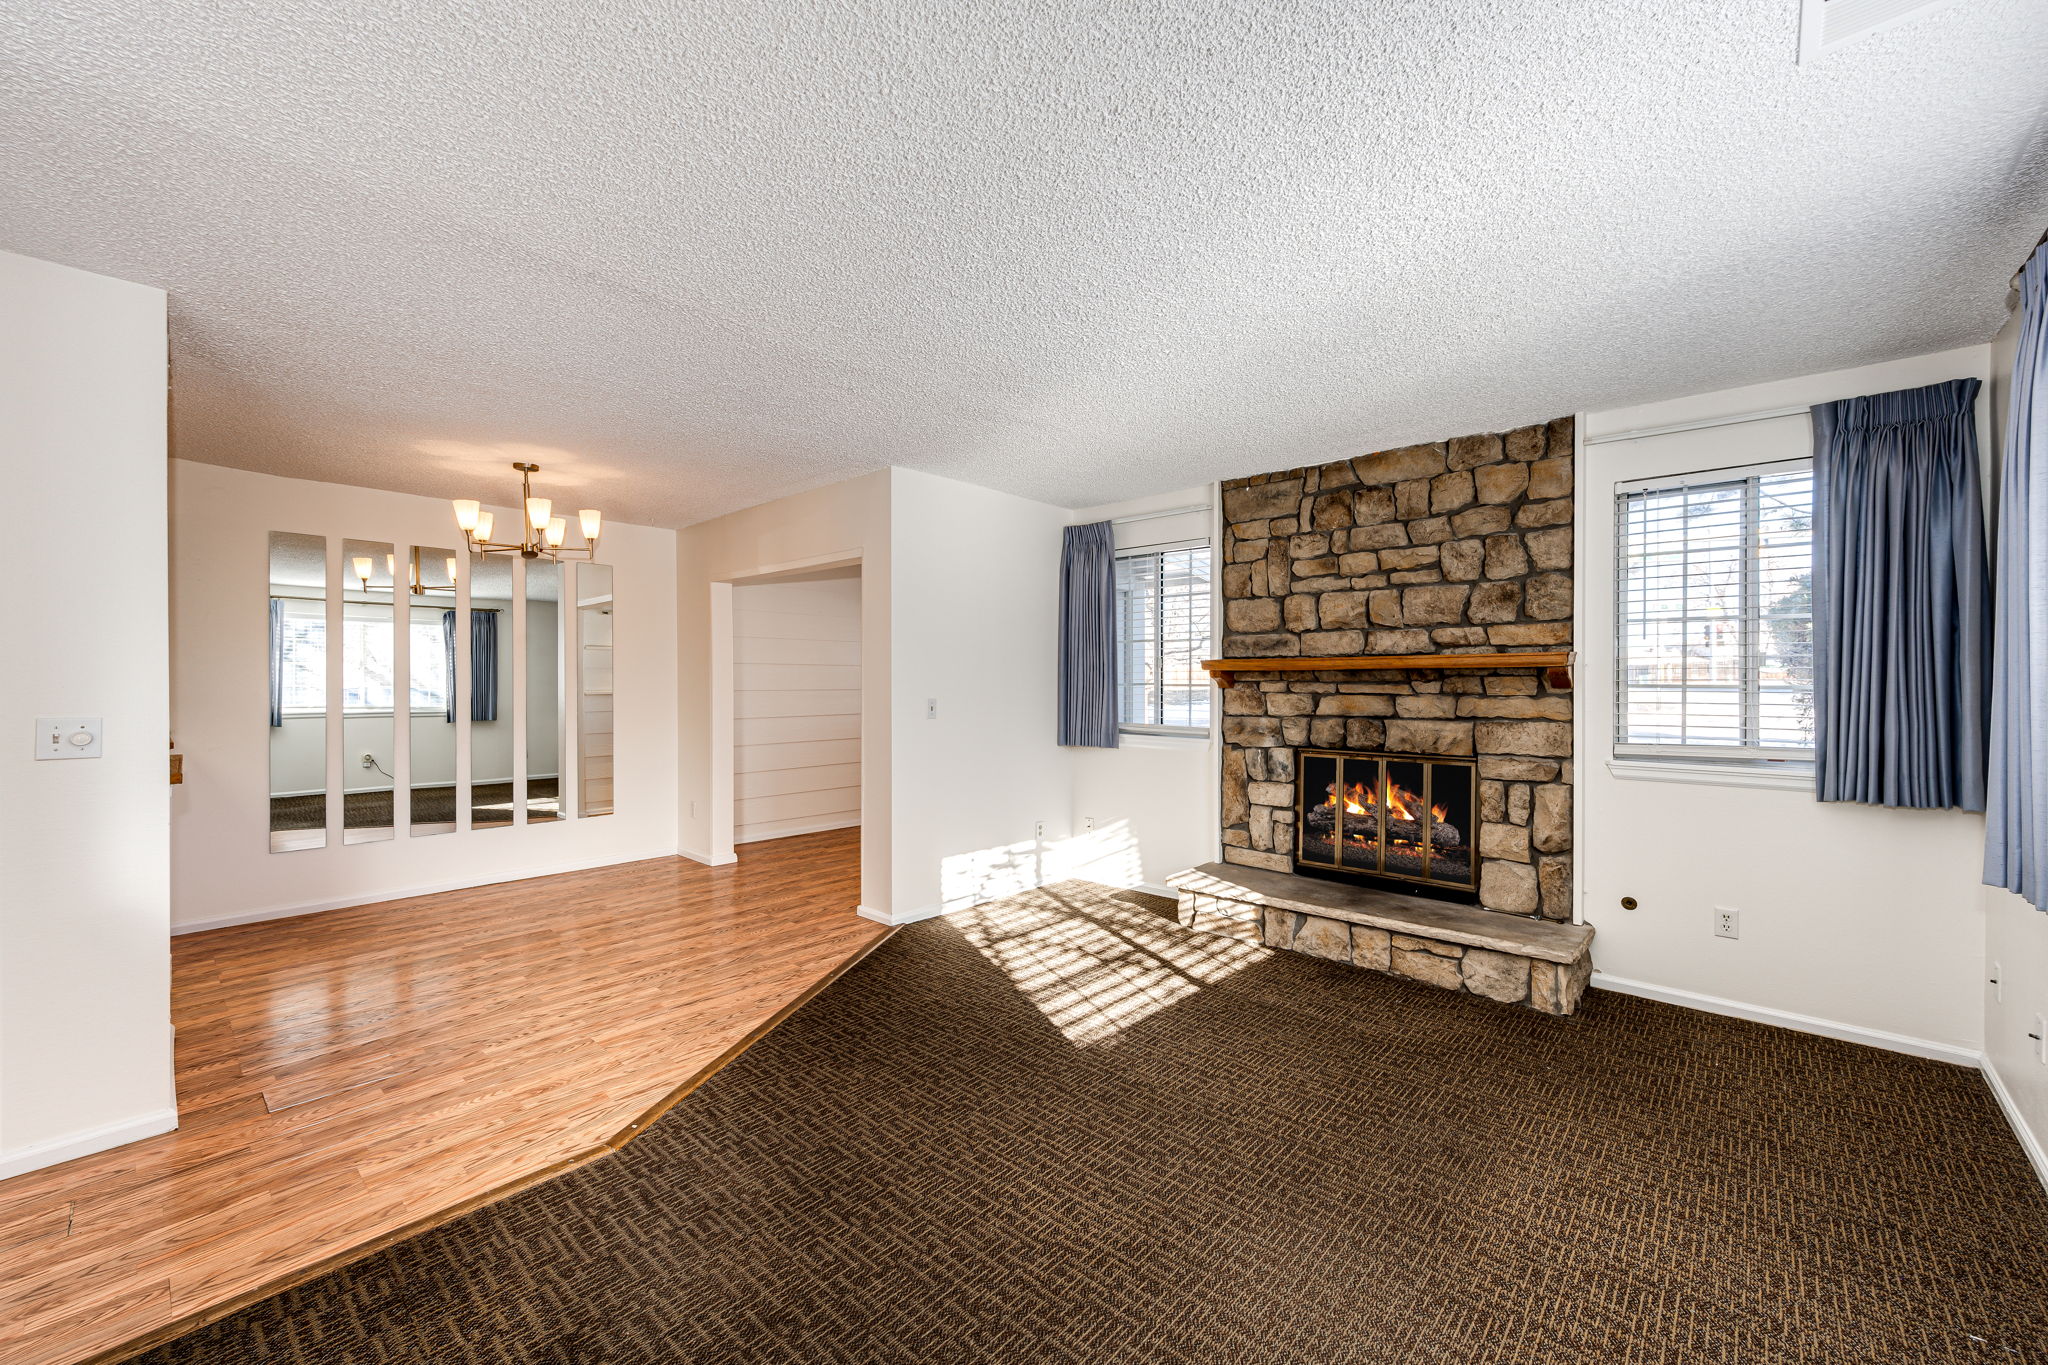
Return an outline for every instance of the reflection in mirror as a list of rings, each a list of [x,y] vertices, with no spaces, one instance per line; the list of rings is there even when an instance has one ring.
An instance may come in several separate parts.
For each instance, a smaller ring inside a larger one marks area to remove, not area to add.
[[[576,567],[579,658],[579,697],[575,717],[578,749],[579,815],[588,817],[613,813],[613,571],[611,566],[585,563]]]
[[[344,844],[352,844],[392,839],[395,825],[395,763],[397,684],[395,665],[394,583],[397,569],[394,548],[390,543],[347,540],[343,546],[342,695],[340,699],[344,725]]]
[[[510,706],[511,671],[509,665],[513,579],[512,561],[502,556],[473,555],[470,560],[471,584],[471,612],[469,628],[471,709],[470,746],[472,828],[491,828],[513,823],[513,724]]]
[[[444,834],[456,830],[456,699],[454,668],[458,616],[456,606],[457,556],[453,550],[416,547],[411,548],[409,627],[410,657],[410,829],[413,836]]]
[[[326,843],[327,742],[326,737],[326,538],[273,531],[269,541],[269,836],[271,851],[282,852],[323,847]]]
[[[526,670],[526,810],[529,824],[560,818],[559,782],[562,726],[561,676],[563,671],[561,613],[565,569],[560,563],[536,559],[527,562],[525,578]]]

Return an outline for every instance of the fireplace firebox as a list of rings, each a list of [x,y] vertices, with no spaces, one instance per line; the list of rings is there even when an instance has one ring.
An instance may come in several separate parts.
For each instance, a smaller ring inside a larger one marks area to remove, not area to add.
[[[1297,872],[1473,903],[1477,902],[1477,814],[1473,760],[1414,755],[1306,750],[1297,755],[1295,868]]]

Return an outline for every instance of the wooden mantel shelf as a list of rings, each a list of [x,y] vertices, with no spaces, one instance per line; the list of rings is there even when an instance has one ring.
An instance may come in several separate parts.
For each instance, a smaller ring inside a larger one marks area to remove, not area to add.
[[[1574,656],[1569,650],[1496,652],[1326,657],[1239,658],[1204,660],[1201,666],[1210,673],[1219,687],[1229,688],[1240,673],[1379,671],[1421,669],[1445,671],[1465,671],[1537,668],[1546,670],[1546,682],[1554,689],[1569,690],[1572,686],[1571,670]]]

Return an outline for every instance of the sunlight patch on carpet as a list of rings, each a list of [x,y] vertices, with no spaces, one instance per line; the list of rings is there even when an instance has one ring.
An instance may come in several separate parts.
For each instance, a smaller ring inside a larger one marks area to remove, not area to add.
[[[1265,957],[1267,950],[1245,942],[1207,935],[1192,935],[1155,912],[1102,899],[1101,888],[1084,883],[1064,883],[974,907],[951,917],[966,939],[1005,975],[1070,1042],[1083,1046],[1105,1043],[1126,1029]]]

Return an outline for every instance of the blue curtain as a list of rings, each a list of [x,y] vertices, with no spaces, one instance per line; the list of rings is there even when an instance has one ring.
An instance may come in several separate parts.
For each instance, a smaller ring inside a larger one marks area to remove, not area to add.
[[[2048,478],[2034,479],[2033,458],[2048,458],[2048,244],[2037,248],[2020,275],[2019,333],[2004,440],[1999,504],[1998,571],[1990,768],[1984,882],[2014,891],[2039,908],[2048,906],[2048,808],[2039,797],[2048,778]]]
[[[1113,527],[1108,521],[1065,528],[1060,580],[1058,744],[1069,746],[1118,747],[1117,665]]]
[[[495,721],[498,717],[498,612],[491,610],[472,610],[471,617],[471,716],[473,721]]]
[[[284,637],[282,600],[274,596],[269,599],[269,726],[282,727],[283,707]]]
[[[1815,575],[1814,612],[1817,793],[1819,799],[1899,807],[1984,809],[1990,677],[1990,604],[1973,403],[1981,382],[1974,378],[1815,406]]]
[[[484,609],[471,612],[471,721],[496,721],[498,709],[497,611]],[[443,612],[443,633],[447,676],[450,681],[445,718],[450,725],[455,722],[457,639],[456,612],[451,609]]]

